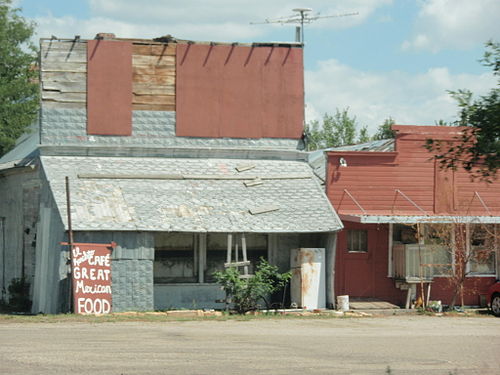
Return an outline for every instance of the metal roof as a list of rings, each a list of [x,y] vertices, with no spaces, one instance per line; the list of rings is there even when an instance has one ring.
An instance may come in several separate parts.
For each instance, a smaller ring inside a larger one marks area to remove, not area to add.
[[[325,152],[330,151],[347,151],[390,152],[394,151],[395,139],[383,139],[359,144],[328,148],[314,151],[309,153],[308,161],[316,176],[320,181],[320,183],[324,184],[326,177],[326,157]]]
[[[306,162],[275,160],[159,158],[135,157],[99,157],[41,156],[41,162],[62,219],[66,226],[65,176],[69,176],[71,189],[71,205],[73,229],[79,231],[150,231],[287,233],[328,232],[340,230],[342,226],[341,222],[321,188],[314,178],[310,167]]]
[[[377,140],[359,144],[342,146],[338,147],[334,147],[323,150],[324,151],[353,151],[386,152],[390,152],[394,151],[395,139],[391,138],[392,139],[387,139]]]

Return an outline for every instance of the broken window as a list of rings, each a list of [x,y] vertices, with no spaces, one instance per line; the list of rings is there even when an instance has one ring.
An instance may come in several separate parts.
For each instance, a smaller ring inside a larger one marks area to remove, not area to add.
[[[496,275],[496,266],[495,268],[496,260],[495,256],[496,250],[496,243],[495,225],[471,224],[469,228],[470,244],[470,248],[471,254],[469,264],[471,274],[478,275]]]
[[[204,278],[204,282],[216,282],[212,275],[216,271],[220,271],[224,270],[224,264],[227,259],[227,239],[228,235],[225,233],[212,233],[207,236],[206,268]],[[255,266],[261,257],[267,260],[267,251],[268,247],[266,234],[245,234],[247,253],[247,259],[252,263],[249,267],[249,273],[253,275]],[[233,249],[232,254],[232,261],[234,262],[243,260],[242,255],[242,244],[240,235],[232,235],[232,245]],[[235,251],[236,243],[238,246],[238,258],[235,257]]]
[[[154,272],[154,283],[193,283],[197,282],[195,255],[195,235],[191,233],[160,233],[155,235],[155,249]]]
[[[398,224],[393,224],[393,243],[398,244],[400,243],[405,244],[413,244],[418,243],[416,226],[412,225]]]
[[[348,252],[368,252],[368,230],[353,229],[349,229],[347,233],[347,246]]]

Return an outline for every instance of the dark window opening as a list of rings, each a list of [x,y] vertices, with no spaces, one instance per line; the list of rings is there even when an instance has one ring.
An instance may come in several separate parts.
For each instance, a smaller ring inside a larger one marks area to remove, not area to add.
[[[368,230],[361,230],[349,229],[347,233],[347,248],[348,252],[368,252]]]

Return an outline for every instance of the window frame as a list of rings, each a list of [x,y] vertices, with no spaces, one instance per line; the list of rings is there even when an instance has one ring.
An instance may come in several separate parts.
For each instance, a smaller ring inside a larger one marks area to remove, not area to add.
[[[358,253],[359,254],[365,254],[369,252],[369,248],[368,239],[369,241],[368,229],[359,229],[352,228],[347,229],[346,238],[346,248],[348,253],[354,254]],[[351,250],[350,245],[352,245],[351,241],[353,238],[354,233],[359,233],[356,237],[357,244],[356,245],[356,249]],[[363,240],[360,235],[363,234],[364,240]],[[364,241],[364,247],[362,245]],[[360,249],[362,247],[365,249]]]

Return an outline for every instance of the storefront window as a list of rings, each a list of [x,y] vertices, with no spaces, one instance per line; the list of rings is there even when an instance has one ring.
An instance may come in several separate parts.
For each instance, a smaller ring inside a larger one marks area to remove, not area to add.
[[[158,233],[155,237],[154,283],[192,283],[197,282],[195,260],[195,235],[190,233]]]
[[[204,277],[205,282],[216,282],[212,275],[216,271],[220,271],[224,270],[224,264],[227,259],[227,233],[213,233],[207,235],[207,244],[206,267]],[[255,266],[261,257],[267,259],[267,234],[245,234],[247,253],[247,257],[251,264],[249,267],[249,273],[253,274]],[[232,241],[233,248],[232,257],[232,261],[236,261],[234,249],[235,249],[235,244],[238,243],[238,261],[242,261],[242,248],[241,235],[232,234]]]

